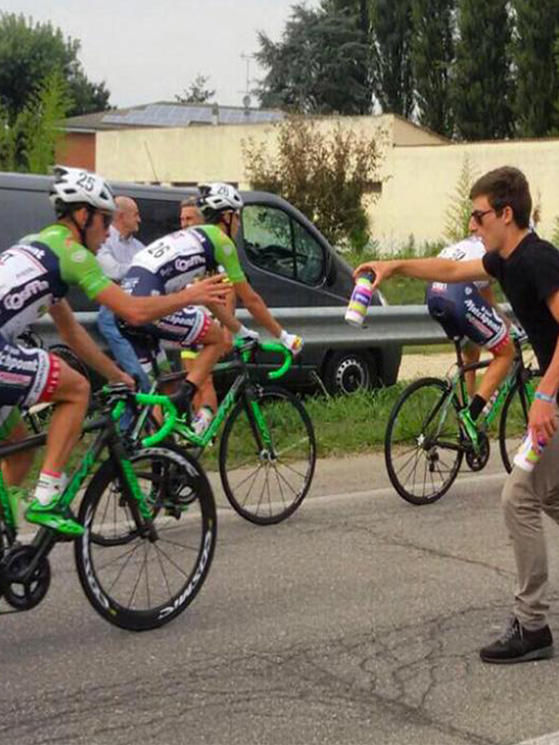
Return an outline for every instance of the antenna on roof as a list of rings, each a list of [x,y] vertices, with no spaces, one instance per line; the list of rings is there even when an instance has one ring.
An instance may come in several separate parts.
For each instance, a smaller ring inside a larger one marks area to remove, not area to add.
[[[250,62],[254,55],[242,52],[240,56],[242,60],[246,61],[246,87],[244,91],[240,91],[245,93],[242,102],[245,108],[245,114],[250,108],[251,101],[250,90]]]

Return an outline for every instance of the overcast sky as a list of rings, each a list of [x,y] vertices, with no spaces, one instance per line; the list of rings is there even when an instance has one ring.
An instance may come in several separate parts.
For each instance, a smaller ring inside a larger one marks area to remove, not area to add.
[[[209,87],[216,90],[216,101],[221,104],[240,104],[246,88],[247,65],[240,53],[251,54],[258,50],[257,31],[261,30],[274,40],[278,40],[295,0],[90,0],[57,0],[48,4],[43,0],[0,0],[0,10],[21,13],[41,21],[50,21],[67,35],[80,40],[82,45],[80,58],[88,78],[96,82],[104,80],[111,93],[110,105],[126,106],[162,100],[174,100],[174,96],[188,87],[198,73],[210,76]],[[263,75],[253,60],[250,65],[250,77],[254,79]],[[306,0],[309,7],[317,7],[320,0]]]

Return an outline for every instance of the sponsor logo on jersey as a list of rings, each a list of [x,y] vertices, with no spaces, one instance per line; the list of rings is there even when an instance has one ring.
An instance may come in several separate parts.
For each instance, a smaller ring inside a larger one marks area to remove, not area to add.
[[[466,309],[466,315],[469,321],[480,327],[484,327],[494,333],[498,332],[502,329],[503,321],[491,310],[487,310],[477,307],[472,299],[467,299],[464,304]],[[476,324],[476,318],[478,322]]]
[[[23,374],[4,371],[0,371],[0,380],[3,385],[27,386],[31,380],[31,376]]]
[[[82,263],[86,261],[87,257],[87,249],[79,249],[75,251],[70,255],[70,260],[75,263]]]
[[[32,245],[25,245],[23,248],[26,253],[30,253],[36,258],[40,260],[44,258],[46,253],[44,250]]]
[[[0,352],[0,368],[3,368],[3,372],[17,370],[32,372],[36,372],[37,368],[37,360],[35,359],[27,360],[16,357],[7,352]]]
[[[20,292],[15,292],[6,296],[3,301],[4,307],[9,310],[21,310],[30,299],[48,289],[49,285],[48,281],[42,280],[36,280],[29,282]]]
[[[175,267],[177,271],[181,272],[185,272],[197,266],[201,266],[205,265],[205,257],[201,255],[195,255],[186,259],[184,258],[179,258],[175,260]]]

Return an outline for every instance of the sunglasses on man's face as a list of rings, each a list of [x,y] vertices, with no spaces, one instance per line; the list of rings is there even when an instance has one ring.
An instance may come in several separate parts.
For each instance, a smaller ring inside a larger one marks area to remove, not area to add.
[[[486,210],[473,210],[471,213],[471,217],[475,222],[479,226],[481,226],[483,222],[483,217],[488,214],[496,211],[491,208]]]

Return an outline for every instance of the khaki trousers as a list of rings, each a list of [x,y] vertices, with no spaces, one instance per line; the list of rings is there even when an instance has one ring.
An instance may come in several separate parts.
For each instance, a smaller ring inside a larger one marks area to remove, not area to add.
[[[518,583],[515,598],[514,613],[524,627],[530,630],[536,630],[546,625],[546,616],[549,606],[547,599],[548,572],[547,553],[542,521],[542,510],[559,525],[559,431],[545,449],[539,461],[532,472],[528,473],[515,466],[505,482],[502,495],[505,520],[513,546],[517,569]]]

